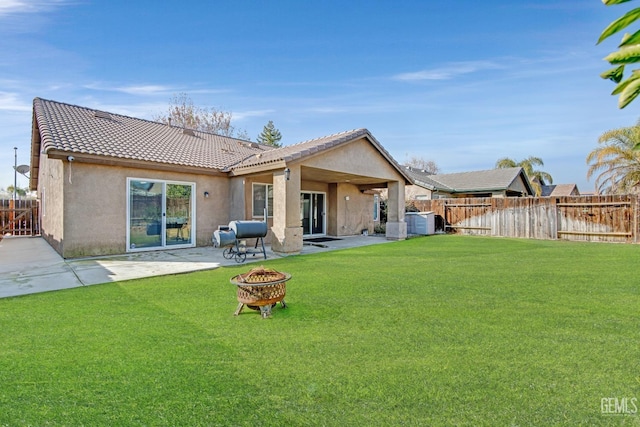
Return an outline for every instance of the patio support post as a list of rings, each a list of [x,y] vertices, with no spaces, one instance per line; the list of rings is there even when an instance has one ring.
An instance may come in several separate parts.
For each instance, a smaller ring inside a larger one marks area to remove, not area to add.
[[[386,234],[386,238],[390,240],[403,240],[407,238],[407,225],[405,221],[405,187],[403,182],[394,181],[388,183],[388,196]]]
[[[288,166],[289,171],[289,180],[286,179],[284,170],[273,173],[273,223],[272,230],[273,236],[271,244],[273,251],[287,254],[300,253],[303,246],[303,228],[301,227],[300,212],[301,171],[299,166]]]

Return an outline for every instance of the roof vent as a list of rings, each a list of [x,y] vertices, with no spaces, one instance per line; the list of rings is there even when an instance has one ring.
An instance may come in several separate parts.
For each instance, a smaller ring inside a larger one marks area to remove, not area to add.
[[[195,132],[191,129],[189,129],[185,128],[184,130],[183,128],[183,134],[186,135],[195,136]]]
[[[94,110],[94,117],[106,119],[111,120],[113,120],[112,116],[108,112],[100,111],[96,110],[95,112]]]

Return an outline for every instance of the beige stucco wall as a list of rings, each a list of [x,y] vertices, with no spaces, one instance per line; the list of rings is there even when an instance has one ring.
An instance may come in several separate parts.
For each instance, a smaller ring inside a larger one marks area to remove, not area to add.
[[[361,234],[364,229],[373,234],[374,229],[373,210],[374,199],[372,194],[362,194],[356,186],[346,183],[338,183],[337,187],[335,211],[337,229],[334,235],[343,236]]]
[[[213,176],[89,164],[78,162],[71,163],[64,161],[47,159],[42,155],[44,165],[41,169],[39,187],[46,187],[46,216],[52,215],[56,220],[43,219],[42,228],[44,235],[51,235],[53,241],[59,239],[62,243],[59,247],[53,246],[66,258],[111,254],[126,253],[127,210],[127,178],[134,178],[195,183],[194,199],[196,211],[196,246],[211,246],[211,235],[218,225],[229,223],[229,182],[227,178]],[[59,170],[63,173],[47,178],[47,170]],[[62,212],[62,200],[64,200],[64,218]],[[205,198],[204,191],[209,192],[210,196]],[[50,188],[56,189],[54,195]]]
[[[195,183],[196,233],[196,246],[211,246],[211,236],[214,230],[234,219],[263,219],[252,215],[252,183],[274,184],[274,174],[282,171],[270,171],[257,175],[231,178],[174,171],[160,171],[130,167],[101,165],[52,159],[43,154],[40,159],[38,188],[43,200],[42,232],[52,246],[66,258],[126,253],[127,214],[127,178]],[[331,182],[330,174],[323,182],[307,180],[294,182],[298,192],[321,192],[326,194],[327,234],[341,236],[361,233],[363,229],[373,232],[373,194],[364,194],[353,184]],[[404,186],[404,178],[367,140],[362,139],[305,159],[301,162],[291,164],[291,169],[297,171],[296,180],[300,179],[301,165],[333,172],[339,172],[374,178],[382,186],[388,183]],[[287,229],[298,225],[289,225],[299,220],[299,197],[286,197],[293,202],[287,209]],[[211,195],[207,198],[202,194],[206,191]],[[273,219],[269,218],[269,225],[273,227]],[[273,236],[270,232],[267,241]]]
[[[64,213],[63,209],[64,203],[64,169],[62,160],[50,160],[41,155],[39,165],[39,172],[37,193],[40,201],[41,231],[42,235],[57,252],[62,253],[64,240]]]
[[[334,236],[340,236],[360,234],[364,228],[372,234],[374,230],[373,212],[373,195],[361,193],[357,186],[346,183],[330,183],[302,180],[301,185],[301,192],[317,192],[326,194],[326,234]],[[263,216],[252,216],[252,189],[253,183],[272,184],[272,174],[245,177],[245,219],[262,220]],[[268,219],[269,227],[273,225],[272,217]],[[271,242],[271,232],[265,240]]]
[[[363,138],[304,160],[304,166],[342,173],[346,173],[383,180],[387,183],[398,183],[404,189],[405,178],[391,165],[369,141]],[[328,217],[327,226],[327,233],[331,235],[340,236],[359,234],[365,229],[370,233],[374,232],[373,208],[374,198],[372,194],[362,193],[357,186],[344,182],[328,184],[327,189],[327,213]],[[303,189],[308,188],[303,181]],[[404,203],[402,203],[402,211],[404,211]]]
[[[304,160],[303,165],[309,167],[314,167],[322,169],[359,175],[392,181],[400,181],[404,182],[404,178],[398,172],[385,158],[381,156],[380,152],[365,139],[362,139],[343,145],[316,156]]]

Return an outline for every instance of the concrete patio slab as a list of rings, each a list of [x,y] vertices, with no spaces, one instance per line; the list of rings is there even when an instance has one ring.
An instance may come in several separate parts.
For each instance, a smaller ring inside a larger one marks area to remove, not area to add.
[[[169,249],[160,251],[140,252],[122,255],[65,260],[41,237],[5,237],[0,243],[0,298],[17,296],[119,281],[213,269],[227,265],[239,265],[234,259],[225,259],[220,248],[204,247],[181,249]],[[349,236],[321,243],[306,242],[303,247],[302,255],[389,242],[384,236]],[[262,254],[247,256],[245,264],[264,261]],[[267,259],[279,258],[283,256],[275,253],[267,246],[266,251]]]
[[[0,297],[6,297],[64,289],[82,286],[81,282],[72,269],[46,241],[39,237],[6,237],[0,241]]]

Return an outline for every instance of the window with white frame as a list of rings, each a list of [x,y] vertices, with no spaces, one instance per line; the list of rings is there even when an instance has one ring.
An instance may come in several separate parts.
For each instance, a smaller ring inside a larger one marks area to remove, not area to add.
[[[253,217],[263,217],[266,208],[268,217],[273,217],[273,185],[269,184],[262,184],[254,183],[252,188],[253,192],[253,204],[252,213]]]

